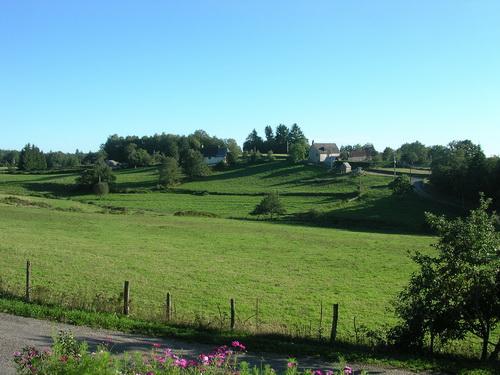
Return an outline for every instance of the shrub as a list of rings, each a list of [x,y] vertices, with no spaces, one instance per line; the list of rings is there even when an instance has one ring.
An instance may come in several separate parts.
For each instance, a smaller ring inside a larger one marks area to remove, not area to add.
[[[272,161],[275,160],[275,157],[272,150],[269,150],[267,153],[267,159],[268,161]]]
[[[307,153],[307,145],[304,143],[297,143],[290,145],[289,152],[289,160],[293,163],[297,163],[306,159]]]
[[[76,183],[80,186],[88,189],[93,188],[96,184],[104,182],[108,184],[112,184],[116,179],[116,178],[112,170],[103,160],[99,160],[92,168],[85,169],[82,173],[77,179]]]
[[[210,174],[210,169],[205,163],[202,154],[198,151],[190,149],[187,154],[184,160],[184,165],[183,163],[185,173],[190,177],[201,177],[206,176]]]
[[[252,151],[250,155],[250,161],[253,163],[259,162],[261,160],[262,156],[260,152],[260,151],[256,150],[258,151]]]
[[[281,215],[286,213],[286,210],[283,204],[279,198],[279,195],[275,193],[270,193],[265,196],[262,200],[255,208],[251,213],[253,215],[270,215],[271,219],[275,215]]]
[[[109,184],[106,182],[98,182],[93,187],[93,192],[97,195],[101,195],[99,196],[105,195],[109,193]]]
[[[398,195],[400,196],[405,195],[413,191],[413,187],[411,183],[410,178],[406,175],[400,175],[389,184],[389,186],[392,190],[394,195]]]
[[[178,183],[180,179],[181,175],[180,168],[176,159],[172,157],[165,157],[158,168],[159,178],[159,184],[166,187],[172,186]]]
[[[432,351],[435,337],[443,343],[451,339],[462,339],[468,334],[474,334],[482,340],[481,360],[485,360],[488,356],[491,336],[500,321],[499,277],[500,279],[500,239],[494,227],[494,217],[487,212],[492,202],[481,197],[479,208],[472,210],[467,218],[448,219],[427,213],[426,218],[431,227],[438,232],[439,240],[434,246],[438,254],[431,256],[418,253],[412,257],[419,267],[419,271],[413,274],[407,287],[400,293],[395,305],[395,310],[402,322],[393,329],[392,335],[398,344],[412,347],[423,348],[426,336],[430,338],[430,350]],[[500,341],[497,337],[498,342],[493,344],[494,348],[490,355],[490,360],[497,360],[500,349]]]

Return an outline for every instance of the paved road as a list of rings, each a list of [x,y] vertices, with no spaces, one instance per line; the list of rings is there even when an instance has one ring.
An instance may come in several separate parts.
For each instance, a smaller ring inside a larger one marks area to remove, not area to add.
[[[5,375],[15,374],[12,359],[12,353],[28,345],[33,345],[41,349],[50,347],[52,340],[52,336],[60,330],[71,330],[77,338],[84,340],[93,348],[104,342],[112,341],[112,350],[116,353],[122,353],[126,351],[150,351],[153,344],[158,343],[165,347],[171,348],[178,354],[185,356],[196,356],[202,352],[207,353],[214,348],[207,345],[183,342],[175,339],[161,339],[123,333],[114,331],[95,329],[21,317],[0,313],[0,374]],[[263,354],[255,353],[247,353],[241,358],[253,365],[259,365],[263,362],[268,363],[275,369],[284,369],[287,362],[287,356],[267,353]],[[402,370],[354,364],[350,364],[358,375],[362,368],[372,374],[409,375],[414,373]],[[336,368],[332,364],[321,361],[317,358],[306,357],[298,359],[301,368],[318,368],[327,369]]]

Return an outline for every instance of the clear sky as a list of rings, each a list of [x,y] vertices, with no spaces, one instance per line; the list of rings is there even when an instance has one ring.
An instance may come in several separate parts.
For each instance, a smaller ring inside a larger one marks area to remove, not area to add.
[[[482,145],[487,155],[500,154],[500,1],[462,0],[395,1],[355,0],[251,1],[127,0],[44,1],[0,0],[0,148],[20,148],[27,142],[35,143],[44,150],[96,150],[108,135],[149,135],[162,132],[186,134],[200,128],[219,137],[237,139],[240,143],[254,127],[262,134],[266,125],[299,123],[309,140],[344,144],[372,142],[378,149],[416,140],[428,144],[445,144],[454,139],[469,139]]]

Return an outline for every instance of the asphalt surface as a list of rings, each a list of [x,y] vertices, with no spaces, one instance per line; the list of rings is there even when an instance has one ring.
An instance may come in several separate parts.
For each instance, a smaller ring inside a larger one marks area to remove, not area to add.
[[[212,352],[213,346],[185,342],[174,339],[162,339],[130,334],[119,332],[58,323],[21,317],[0,313],[0,375],[8,375],[15,374],[15,368],[12,360],[14,352],[28,345],[34,346],[40,349],[49,348],[52,342],[52,337],[60,330],[70,330],[78,339],[86,341],[92,349],[103,343],[109,343],[113,352],[118,354],[125,352],[150,352],[154,344],[159,344],[166,348],[171,348],[176,354],[188,357],[195,357],[202,353]],[[240,359],[246,361],[253,365],[269,364],[279,371],[286,367],[288,357],[283,355],[268,353],[252,353],[243,354]],[[409,375],[414,373],[404,370],[356,364],[347,364],[353,368],[355,374],[359,374],[362,369],[372,374]],[[336,369],[335,364],[328,363],[312,357],[298,358],[299,368],[328,369]]]

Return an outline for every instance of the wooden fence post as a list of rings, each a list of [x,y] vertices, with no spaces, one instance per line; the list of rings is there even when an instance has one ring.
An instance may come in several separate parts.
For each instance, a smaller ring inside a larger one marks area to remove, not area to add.
[[[130,307],[129,302],[130,302],[129,295],[130,291],[129,286],[129,281],[125,281],[124,284],[123,303],[123,314],[125,315],[129,315],[129,311]]]
[[[256,298],[255,313],[255,327],[257,334],[259,331],[259,300],[260,299]]]
[[[171,317],[171,296],[169,292],[168,291],[166,298],[166,320],[169,321],[170,321]]]
[[[235,303],[233,298],[231,298],[230,301],[230,325],[231,331],[233,331],[235,327]]]
[[[333,308],[332,326],[331,329],[330,342],[333,343],[335,342],[337,333],[338,317],[338,309],[339,305],[334,303]]]
[[[25,296],[26,302],[30,302],[31,298],[30,300],[31,279],[30,281],[31,273],[31,264],[29,260],[27,260],[26,265],[26,279],[25,292]]]

